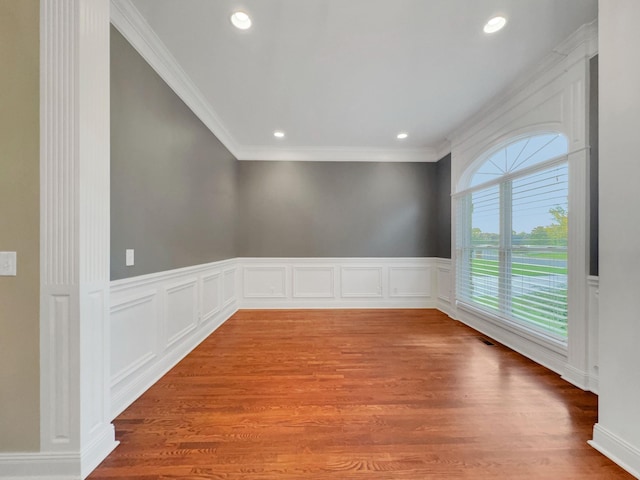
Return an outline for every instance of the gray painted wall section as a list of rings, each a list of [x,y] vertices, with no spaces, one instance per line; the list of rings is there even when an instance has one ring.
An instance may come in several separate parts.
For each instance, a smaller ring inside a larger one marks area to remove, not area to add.
[[[111,276],[113,280],[235,257],[235,223],[237,218],[236,193],[236,175],[237,161],[121,35],[112,27],[111,48]],[[125,251],[128,247],[135,249],[135,267],[125,267]]]
[[[436,230],[433,235],[437,238],[437,248],[435,257],[451,259],[451,218],[452,213],[451,208],[451,155],[450,153],[437,162],[436,177],[436,190],[437,194],[436,211]]]
[[[239,196],[241,202],[238,237],[239,255],[249,257],[428,257],[437,255],[438,241],[435,234],[437,201],[436,184],[437,165],[433,163],[308,162],[266,162],[244,161],[239,163]]]
[[[590,139],[590,233],[590,257],[589,274],[597,276],[599,272],[598,263],[599,250],[598,241],[599,217],[599,185],[598,181],[599,169],[599,123],[598,119],[599,109],[598,80],[598,56],[594,56],[590,61],[589,135]]]
[[[437,163],[319,162],[238,162],[120,34],[112,27],[111,45],[111,276],[114,280],[236,257],[450,257],[451,209],[450,189],[451,159],[449,155]],[[125,267],[125,251],[128,247],[135,249],[135,266]]]

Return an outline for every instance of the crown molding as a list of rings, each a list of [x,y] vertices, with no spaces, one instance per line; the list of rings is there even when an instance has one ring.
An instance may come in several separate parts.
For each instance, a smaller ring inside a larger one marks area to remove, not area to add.
[[[111,22],[116,28],[192,111],[229,151],[237,160],[296,161],[360,161],[383,162],[435,162],[441,158],[436,149],[427,148],[423,149],[388,149],[349,147],[301,147],[283,148],[271,146],[252,146],[239,144],[223,123],[203,94],[182,68],[178,62],[130,0],[111,0]]]
[[[240,147],[235,139],[227,129],[202,93],[190,78],[130,0],[111,0],[111,23],[127,40],[169,86],[230,152],[236,157]]]
[[[439,160],[443,158],[447,155],[451,153],[452,149],[451,141],[447,138],[446,138],[437,145],[435,149],[437,159]]]
[[[488,118],[493,116],[503,107],[527,89],[533,89],[543,79],[548,82],[548,75],[559,76],[577,62],[586,57],[591,57],[597,54],[598,44],[598,28],[597,19],[587,24],[583,25],[554,48],[542,61],[519,77],[505,89],[495,96],[483,107],[464,121],[446,137],[452,140],[451,144],[456,144],[461,137],[469,135],[475,128]]]
[[[395,149],[348,147],[308,147],[276,148],[268,146],[244,147],[239,149],[237,159],[244,161],[334,161],[357,162],[437,162],[440,158],[435,149],[426,148],[422,149]]]

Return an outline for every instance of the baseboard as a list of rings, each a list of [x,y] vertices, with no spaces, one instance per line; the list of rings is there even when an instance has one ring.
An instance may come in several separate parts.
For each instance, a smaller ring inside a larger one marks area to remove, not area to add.
[[[564,369],[564,373],[562,374],[562,378],[566,381],[583,390],[587,391],[591,391],[590,378],[588,373],[572,366],[567,364]]]
[[[120,444],[114,440],[114,430],[113,425],[109,424],[99,432],[94,432],[93,441],[81,452],[38,452],[16,453],[0,453],[0,480],[82,480],[92,471]]]
[[[583,390],[598,394],[599,390],[599,379],[597,374],[589,374],[588,372],[578,369],[573,366],[566,364],[562,378],[566,381]]]
[[[599,423],[594,426],[593,440],[587,443],[634,476],[640,479],[640,450],[611,432]]]
[[[37,479],[50,480],[79,480],[81,475],[80,470],[80,455],[68,453],[43,453],[36,452],[32,453],[4,453],[0,454],[0,479],[5,480],[33,480]]]

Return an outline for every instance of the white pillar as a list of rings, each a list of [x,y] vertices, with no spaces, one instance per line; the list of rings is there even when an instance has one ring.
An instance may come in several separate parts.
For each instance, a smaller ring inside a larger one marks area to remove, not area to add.
[[[599,291],[599,413],[591,444],[640,479],[640,470],[640,217],[638,213],[640,168],[640,88],[640,56],[637,49],[640,44],[640,3],[636,0],[599,0],[600,45],[599,68]]]
[[[110,187],[109,0],[41,0],[41,298],[41,453],[48,454],[53,472],[31,472],[37,476],[67,475],[71,478],[85,478],[116,445],[109,415],[109,338],[108,319],[109,293]]]

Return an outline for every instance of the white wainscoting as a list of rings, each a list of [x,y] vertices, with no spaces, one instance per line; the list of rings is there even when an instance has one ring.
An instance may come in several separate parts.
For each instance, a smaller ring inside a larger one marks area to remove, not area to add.
[[[446,306],[449,302],[445,294],[441,301],[437,284],[438,266],[448,273],[450,261],[432,258],[238,258],[240,308],[255,309],[272,308],[436,308],[441,303]]]
[[[111,336],[110,364],[111,368],[111,413],[114,418],[234,313],[238,308],[236,289],[236,260],[232,259],[111,282],[110,328]]]
[[[451,317],[453,312],[452,305],[452,297],[453,293],[451,269],[451,259],[446,259],[438,258],[435,265],[436,271],[437,308]]]
[[[589,276],[587,280],[588,290],[588,364],[587,369],[589,390],[598,394],[599,382],[599,276]]]
[[[109,323],[111,339],[110,368],[111,416],[115,417],[240,308],[439,308],[446,312],[450,305],[450,260],[430,258],[238,258],[131,278],[111,282]]]

